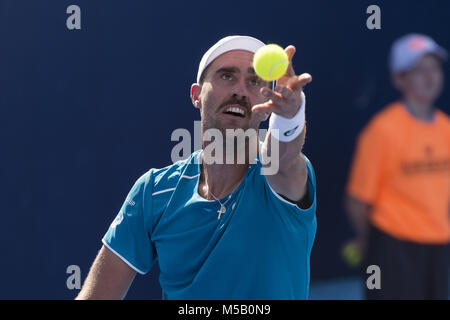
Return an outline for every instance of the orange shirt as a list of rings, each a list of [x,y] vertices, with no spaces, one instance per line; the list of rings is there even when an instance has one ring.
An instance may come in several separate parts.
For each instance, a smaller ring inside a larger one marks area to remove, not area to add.
[[[410,114],[402,102],[396,102],[389,105],[377,114],[360,133],[347,187],[347,193],[362,201],[374,205],[369,219],[372,224],[387,233],[399,239],[422,243],[448,243],[450,238],[450,118],[442,111],[436,110],[434,120],[430,122],[419,121]]]

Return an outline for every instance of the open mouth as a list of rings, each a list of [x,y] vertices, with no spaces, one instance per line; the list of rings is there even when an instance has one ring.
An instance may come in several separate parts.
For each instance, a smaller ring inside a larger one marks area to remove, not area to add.
[[[245,118],[246,113],[245,109],[241,106],[233,105],[232,106],[228,106],[223,113],[238,117]]]

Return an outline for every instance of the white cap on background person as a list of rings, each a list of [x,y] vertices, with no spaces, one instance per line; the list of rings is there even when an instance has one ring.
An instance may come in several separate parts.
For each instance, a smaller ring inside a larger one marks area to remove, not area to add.
[[[211,62],[219,56],[229,51],[234,50],[244,50],[249,51],[254,53],[261,47],[266,44],[255,38],[248,36],[242,36],[236,35],[234,36],[228,36],[220,40],[210,48],[208,50],[203,56],[199,65],[197,76],[197,83],[200,83],[200,79],[203,72],[208,66]]]
[[[396,40],[392,46],[390,56],[390,69],[391,73],[397,73],[408,70],[415,66],[422,57],[427,54],[434,54],[439,57],[444,61],[447,59],[447,51],[436,43],[433,39],[428,36],[421,34],[408,34]]]

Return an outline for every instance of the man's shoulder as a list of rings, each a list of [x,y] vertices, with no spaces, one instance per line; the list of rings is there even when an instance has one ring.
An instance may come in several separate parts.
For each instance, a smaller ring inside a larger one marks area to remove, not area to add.
[[[436,111],[436,115],[439,123],[440,123],[448,130],[450,130],[450,116],[445,112],[441,109],[437,109]]]
[[[390,123],[394,120],[399,120],[401,121],[406,115],[403,103],[400,101],[395,101],[393,102],[388,104],[375,114],[373,118],[373,121],[381,123]]]
[[[151,177],[153,182],[153,187],[154,191],[156,191],[168,188],[175,187],[181,177],[181,176],[185,175],[189,176],[197,174],[197,157],[200,150],[196,150],[188,158],[174,162],[174,163],[161,168],[154,168],[150,169],[148,173]]]
[[[399,128],[404,122],[406,120],[404,107],[401,101],[395,101],[385,106],[380,110],[373,116],[365,127],[363,132],[370,132],[380,134],[385,133],[389,133]]]

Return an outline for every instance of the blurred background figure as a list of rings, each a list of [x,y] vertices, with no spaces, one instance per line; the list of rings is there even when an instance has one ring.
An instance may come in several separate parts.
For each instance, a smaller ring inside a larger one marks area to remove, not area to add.
[[[450,117],[433,105],[442,92],[444,78],[442,64],[447,58],[447,52],[428,36],[417,34],[409,34],[395,41],[392,46],[390,56],[390,68],[392,83],[400,93],[400,99],[388,105],[372,118],[359,135],[347,186],[346,209],[357,236],[346,249],[359,251],[363,257],[362,270],[367,279],[366,268],[370,265],[380,266],[381,289],[366,289],[366,299],[448,299],[448,274],[450,227]],[[358,253],[352,257],[357,260]]]

